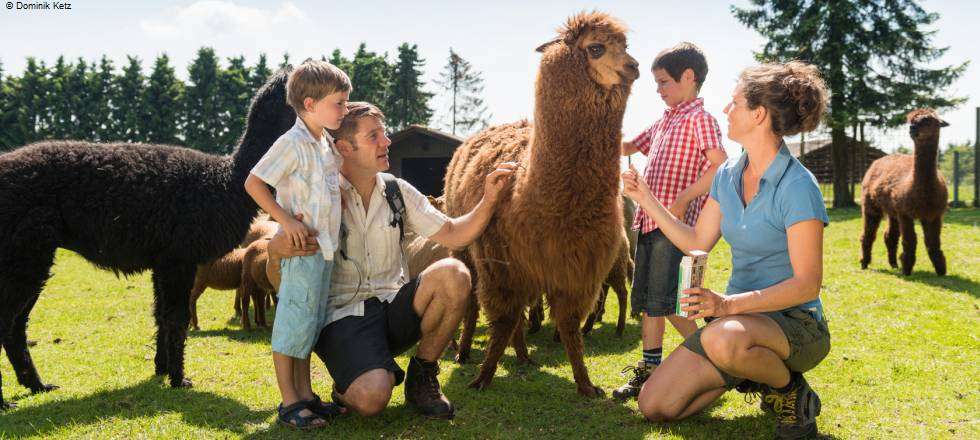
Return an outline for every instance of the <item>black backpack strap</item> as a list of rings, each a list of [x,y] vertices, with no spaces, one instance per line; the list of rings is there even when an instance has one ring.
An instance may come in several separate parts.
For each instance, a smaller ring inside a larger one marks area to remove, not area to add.
[[[400,234],[400,241],[403,241],[405,236],[404,227],[404,221],[406,209],[400,188],[397,182],[397,178],[393,175],[388,173],[380,173],[385,185],[384,194],[386,200],[393,214],[391,226],[398,226]]]

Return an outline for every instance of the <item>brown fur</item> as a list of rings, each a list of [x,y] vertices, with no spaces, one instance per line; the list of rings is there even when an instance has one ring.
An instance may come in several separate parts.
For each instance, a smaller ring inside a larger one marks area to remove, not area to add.
[[[447,171],[445,194],[447,213],[457,217],[471,210],[483,196],[485,176],[500,162],[515,161],[522,165],[515,174],[512,192],[501,196],[495,216],[483,234],[459,256],[476,276],[476,295],[490,325],[490,341],[480,373],[469,386],[480,389],[489,385],[504,349],[524,315],[524,311],[544,290],[571,364],[579,393],[588,396],[599,396],[603,391],[592,384],[583,361],[582,337],[578,326],[595,305],[597,293],[619,253],[615,246],[603,245],[619,240],[623,222],[619,192],[619,164],[622,118],[632,82],[638,75],[635,60],[625,54],[624,27],[607,14],[587,13],[570,18],[556,40],[544,45],[536,86],[534,126],[524,121],[493,127],[472,137],[457,149]],[[622,53],[609,55],[624,62],[617,85],[598,62],[590,61],[582,44],[599,41]]]
[[[941,276],[946,274],[946,261],[940,245],[942,218],[947,208],[948,193],[945,179],[937,170],[939,135],[940,128],[947,125],[932,109],[920,109],[909,113],[910,134],[915,144],[914,155],[893,154],[876,160],[867,171],[862,182],[862,211],[864,223],[864,231],[862,235],[862,270],[871,262],[871,251],[878,227],[884,216],[888,216],[889,224],[885,234],[885,242],[891,267],[898,267],[896,258],[898,239],[902,237],[901,271],[906,275],[911,274],[915,261],[916,236],[913,223],[917,218],[922,224],[925,243],[936,273]]]
[[[190,326],[195,330],[199,330],[196,304],[199,298],[207,288],[218,290],[236,290],[236,297],[234,306],[236,314],[241,314],[241,292],[240,288],[245,247],[262,237],[274,235],[278,227],[277,223],[270,221],[265,217],[259,216],[252,224],[245,238],[239,247],[216,260],[198,266],[193,287],[190,293]],[[246,324],[248,319],[243,319],[243,325],[247,330],[251,326]]]
[[[274,297],[279,281],[278,260],[274,268],[270,263],[268,252],[268,245],[271,236],[265,236],[252,243],[246,248],[243,260],[243,269],[240,275],[240,282],[241,288],[236,299],[240,303],[242,324],[243,328],[250,328],[248,315],[250,299],[255,306],[254,319],[257,326],[262,327],[269,327],[265,317],[267,307],[271,306],[269,299]]]

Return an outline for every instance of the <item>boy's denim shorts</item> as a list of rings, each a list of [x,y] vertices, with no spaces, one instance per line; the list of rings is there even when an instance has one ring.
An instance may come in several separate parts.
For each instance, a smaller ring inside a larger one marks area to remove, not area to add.
[[[333,262],[324,259],[320,252],[314,255],[286,258],[281,260],[281,281],[278,293],[279,298],[273,325],[271,346],[273,351],[295,358],[304,359],[308,358],[319,334],[327,319],[329,292]]]
[[[662,317],[675,314],[677,288],[678,284],[678,268],[684,255],[658,228],[648,233],[639,235],[637,245],[635,259],[635,272],[631,292],[631,308],[634,313],[643,313],[650,317]]]

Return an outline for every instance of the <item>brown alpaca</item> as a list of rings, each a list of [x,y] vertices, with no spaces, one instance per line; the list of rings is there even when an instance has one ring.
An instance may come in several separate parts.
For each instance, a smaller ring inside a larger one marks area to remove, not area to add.
[[[910,125],[910,133],[915,145],[914,155],[893,154],[879,159],[872,163],[862,181],[862,211],[864,223],[864,231],[861,239],[862,245],[861,268],[865,269],[871,261],[871,251],[882,216],[888,216],[889,224],[885,234],[885,240],[890,266],[897,268],[896,254],[899,237],[902,238],[901,268],[904,275],[911,274],[915,261],[916,239],[914,224],[915,219],[921,220],[925,244],[936,273],[941,276],[947,274],[946,260],[940,245],[942,218],[947,208],[948,193],[945,179],[937,170],[939,138],[940,128],[949,125],[932,109],[918,109],[908,114],[907,120]]]
[[[554,40],[537,48],[543,54],[536,83],[534,126],[525,121],[494,127],[472,137],[457,149],[447,171],[445,197],[448,214],[455,217],[470,211],[482,197],[485,176],[500,162],[513,161],[522,164],[514,176],[513,190],[500,198],[495,216],[483,234],[463,252],[456,253],[470,268],[476,279],[476,295],[490,325],[489,345],[479,374],[469,385],[480,390],[490,384],[503,351],[514,333],[528,306],[545,291],[572,367],[579,394],[599,397],[603,391],[592,383],[583,361],[583,344],[579,326],[594,306],[599,288],[619,254],[617,246],[609,246],[620,237],[623,222],[619,192],[619,168],[622,119],[631,85],[639,74],[636,60],[626,53],[625,28],[619,21],[604,13],[583,13],[570,18]]]
[[[250,328],[248,315],[250,299],[255,308],[254,317],[256,325],[260,327],[268,327],[265,315],[266,309],[271,306],[270,298],[274,298],[279,282],[279,273],[278,268],[279,260],[271,261],[268,255],[268,245],[271,235],[267,235],[250,244],[245,250],[242,262],[242,270],[240,274],[240,287],[236,299],[240,304],[242,324],[243,328]]]
[[[192,329],[199,330],[196,304],[199,298],[207,288],[218,290],[237,290],[234,306],[236,314],[241,314],[240,297],[240,286],[243,260],[245,255],[244,247],[262,237],[274,235],[278,227],[277,223],[269,221],[260,215],[252,224],[245,238],[237,248],[216,260],[198,266],[193,287],[190,292],[190,325]],[[243,319],[244,328],[249,329],[251,325],[247,325],[247,320]]]
[[[628,234],[623,232],[619,249],[619,254],[617,259],[602,285],[594,311],[590,314],[582,328],[583,335],[588,335],[592,330],[595,322],[601,322],[605,311],[605,302],[610,288],[616,293],[619,309],[616,331],[616,336],[622,336],[625,329],[626,317],[628,305],[627,298],[627,286],[631,285],[634,269],[634,263],[630,253]]]

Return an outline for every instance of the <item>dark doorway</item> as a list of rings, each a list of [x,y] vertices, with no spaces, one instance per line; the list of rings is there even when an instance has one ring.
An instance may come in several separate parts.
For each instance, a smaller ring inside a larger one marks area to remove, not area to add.
[[[444,186],[444,177],[451,158],[447,157],[437,157],[435,158],[406,158],[402,159],[401,168],[401,177],[414,186],[423,194],[435,197],[442,195]]]

